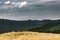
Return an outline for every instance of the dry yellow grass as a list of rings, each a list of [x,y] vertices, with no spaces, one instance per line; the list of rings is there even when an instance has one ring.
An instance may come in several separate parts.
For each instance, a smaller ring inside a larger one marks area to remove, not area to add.
[[[48,33],[44,33],[32,32],[10,32],[8,33],[0,34],[0,40],[60,40],[60,34],[56,34]]]

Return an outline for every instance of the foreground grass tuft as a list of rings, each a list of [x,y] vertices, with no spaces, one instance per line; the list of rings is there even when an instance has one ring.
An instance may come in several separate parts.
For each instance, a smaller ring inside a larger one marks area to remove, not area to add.
[[[60,34],[56,34],[48,33],[44,33],[32,32],[10,32],[8,33],[0,34],[0,40],[60,40]]]

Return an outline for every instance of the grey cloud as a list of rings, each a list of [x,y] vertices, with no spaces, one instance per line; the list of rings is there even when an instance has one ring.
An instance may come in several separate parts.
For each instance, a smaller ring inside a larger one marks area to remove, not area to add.
[[[35,1],[26,0],[28,3],[32,3],[31,4],[21,8],[18,7],[15,7],[11,5],[11,7],[9,5],[7,6],[7,5],[0,5],[0,7],[3,7],[0,9],[0,15],[2,18],[8,18],[8,19],[17,19],[18,20],[18,19],[28,19],[31,18],[31,19],[45,19],[45,18],[48,19],[49,17],[50,19],[57,19],[57,18],[60,18],[60,6],[59,5],[60,5],[60,3],[59,2],[56,2],[54,1],[54,2],[47,2],[47,3],[42,3],[41,5],[40,3],[36,2],[37,0]],[[36,3],[35,5],[34,3]],[[7,7],[5,8],[5,6]],[[8,15],[9,13],[10,15]],[[23,0],[24,1],[24,0]],[[29,1],[29,2],[28,1]],[[14,13],[14,14],[13,13]],[[17,14],[16,14],[17,13]],[[12,15],[13,14],[13,15]]]

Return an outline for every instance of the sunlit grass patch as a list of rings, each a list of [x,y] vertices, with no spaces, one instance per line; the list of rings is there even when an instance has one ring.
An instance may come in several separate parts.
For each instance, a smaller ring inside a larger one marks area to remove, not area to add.
[[[25,31],[27,32],[12,32],[1,34],[0,35],[0,40],[60,40],[60,34],[56,34],[48,33],[43,33],[33,32],[29,32]]]

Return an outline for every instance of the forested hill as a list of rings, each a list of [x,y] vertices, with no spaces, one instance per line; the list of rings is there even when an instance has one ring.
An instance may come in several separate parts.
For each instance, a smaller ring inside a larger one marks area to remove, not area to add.
[[[53,21],[43,25],[40,27],[30,29],[30,31],[41,32],[53,33],[60,33],[60,20],[55,20]]]
[[[60,20],[28,20],[20,21],[10,20],[4,19],[0,19],[0,33],[2,33],[14,31],[35,31],[40,32],[40,31],[44,32],[49,31],[47,32],[53,31],[57,31],[58,28],[58,31],[60,31],[59,27],[60,29]],[[56,28],[56,26],[57,26],[57,27]]]

